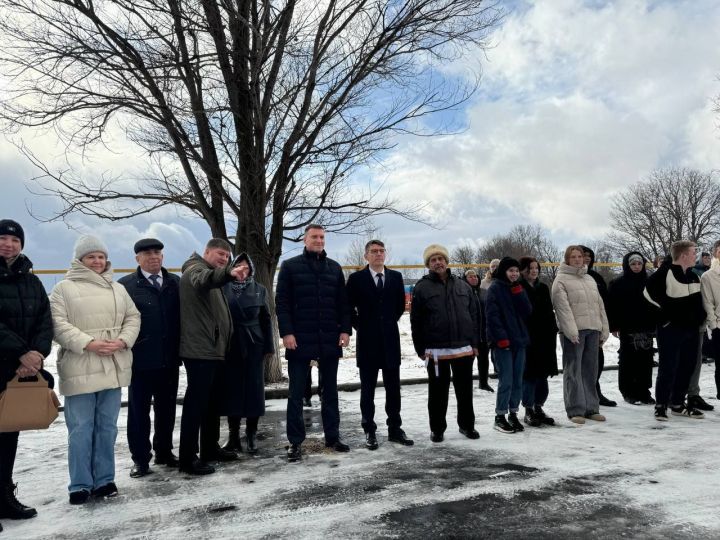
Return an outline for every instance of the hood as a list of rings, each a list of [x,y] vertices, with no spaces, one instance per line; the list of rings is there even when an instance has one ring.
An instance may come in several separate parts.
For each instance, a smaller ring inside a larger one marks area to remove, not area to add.
[[[0,257],[0,278],[20,274],[25,274],[30,272],[33,266],[32,262],[23,254],[21,252],[12,263],[10,267],[7,266],[5,259]]]
[[[519,270],[519,263],[516,259],[509,257],[503,257],[500,262],[494,274],[494,278],[499,281],[510,283],[506,275],[507,270],[513,267],[517,267]]]
[[[75,259],[71,262],[71,266],[64,278],[73,281],[82,281],[94,283],[104,287],[112,286],[113,278],[113,274],[111,262],[107,261],[105,271],[99,274],[84,265],[79,260]]]
[[[575,275],[582,276],[587,274],[587,267],[585,266],[578,268],[571,266],[566,263],[562,262],[558,268],[558,273],[563,274]]]
[[[251,258],[246,252],[242,252],[233,259],[232,266],[234,266],[238,263],[244,260],[248,263],[249,268],[249,272],[248,279],[254,278],[255,270],[254,263]]]
[[[638,278],[643,279],[647,277],[647,260],[640,252],[636,251],[631,251],[626,254],[623,258],[622,262],[622,266],[623,276],[630,278]],[[629,264],[629,258],[633,255],[638,255],[642,257],[644,268],[642,272],[636,274],[630,269]]]
[[[593,268],[595,261],[595,254],[593,250],[586,246],[580,245],[580,246],[583,251],[584,252],[588,252],[590,255],[591,260],[590,261],[589,265],[587,266],[587,270],[588,272],[593,269]]]

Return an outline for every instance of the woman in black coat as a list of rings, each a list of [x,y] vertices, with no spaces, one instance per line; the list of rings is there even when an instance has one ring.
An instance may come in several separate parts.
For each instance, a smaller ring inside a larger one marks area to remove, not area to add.
[[[549,392],[547,378],[558,374],[556,349],[558,329],[552,304],[549,287],[539,280],[540,264],[534,257],[524,256],[520,260],[521,283],[527,293],[532,305],[532,313],[528,321],[528,328],[530,343],[527,348],[523,385],[523,405],[526,409],[524,420],[526,424],[536,427],[543,424],[554,425],[554,419],[546,415],[542,408],[546,401]]]
[[[611,333],[620,338],[618,382],[621,393],[626,401],[633,404],[655,404],[651,396],[653,360],[653,339],[655,332],[656,318],[654,308],[643,296],[647,280],[646,259],[638,252],[633,251],[626,254],[623,259],[623,274],[612,281],[609,287],[608,316]]]
[[[23,228],[13,220],[3,219],[0,223],[0,392],[6,389],[7,382],[17,375],[21,377],[44,376],[52,388],[52,377],[42,369],[45,357],[51,353],[53,329],[48,295],[39,279],[31,273],[32,263],[22,252],[25,238]],[[13,482],[13,471],[18,443],[18,432],[2,432],[0,436],[0,518],[19,519],[33,518],[37,514],[36,510],[20,503],[15,497],[16,486]]]
[[[234,281],[224,286],[223,291],[227,299],[233,322],[233,334],[224,372],[225,392],[225,412],[228,416],[229,432],[229,439],[223,449],[230,450],[241,450],[239,431],[241,418],[246,418],[247,453],[255,454],[257,450],[256,436],[259,417],[265,414],[264,373],[265,356],[274,353],[273,335],[267,297],[267,289],[253,279],[255,271],[252,261],[248,255],[244,253],[235,258],[234,266],[247,262],[250,270],[248,277],[244,282]]]

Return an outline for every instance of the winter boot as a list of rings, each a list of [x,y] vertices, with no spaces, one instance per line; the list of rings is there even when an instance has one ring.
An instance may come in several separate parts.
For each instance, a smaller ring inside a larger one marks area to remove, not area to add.
[[[555,425],[554,419],[546,415],[546,414],[540,405],[535,405],[535,413],[538,418],[543,425],[547,425],[551,426]]]
[[[511,412],[508,416],[508,420],[509,424],[510,424],[515,432],[523,432],[524,428],[520,422],[515,412]]]
[[[252,455],[257,454],[258,451],[256,435],[257,432],[253,430],[247,430],[246,433],[247,445],[247,449],[248,453]]]
[[[228,417],[229,435],[228,440],[222,448],[224,450],[236,452],[241,452],[242,450],[241,442],[239,433],[240,429],[240,418],[232,416]]]
[[[532,407],[527,407],[525,415],[523,421],[528,425],[532,427],[538,427],[542,424],[540,419]]]
[[[28,507],[20,503],[15,496],[17,489],[17,485],[10,482],[0,485],[0,518],[19,519],[28,519],[37,516],[36,509]]]
[[[494,429],[502,433],[511,434],[515,432],[513,428],[508,422],[504,415],[498,414],[495,418],[494,425]]]

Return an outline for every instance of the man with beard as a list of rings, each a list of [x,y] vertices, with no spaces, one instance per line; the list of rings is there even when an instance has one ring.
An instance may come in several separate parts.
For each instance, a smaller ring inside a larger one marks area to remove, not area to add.
[[[457,401],[457,421],[460,433],[471,439],[478,439],[479,435],[474,426],[475,422],[472,395],[472,379],[473,359],[478,353],[478,303],[469,285],[448,270],[449,256],[446,247],[433,243],[424,250],[423,259],[429,271],[416,285],[413,291],[411,314],[411,328],[414,347],[418,356],[426,362],[429,380],[428,407],[432,441],[438,443],[444,441],[444,433],[447,427],[446,416],[451,373]]]

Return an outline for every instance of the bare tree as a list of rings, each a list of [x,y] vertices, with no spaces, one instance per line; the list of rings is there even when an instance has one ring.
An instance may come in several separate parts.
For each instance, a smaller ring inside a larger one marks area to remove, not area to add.
[[[533,256],[540,262],[557,262],[561,255],[560,251],[554,243],[550,240],[546,231],[540,225],[517,225],[505,234],[496,235],[479,248],[477,254],[477,260],[481,262],[488,262],[493,259],[508,256],[518,259],[523,256]],[[553,280],[556,271],[555,267],[545,265],[542,272]]]
[[[633,185],[614,197],[610,214],[612,232],[607,240],[618,256],[632,250],[641,251],[649,260],[668,254],[671,243],[683,239],[691,240],[701,245],[716,240],[720,232],[720,187],[713,174],[685,168],[667,168],[654,171],[645,179]]]
[[[473,264],[478,262],[477,257],[477,250],[473,246],[465,244],[467,245],[461,245],[454,248],[451,254],[451,262],[457,264],[461,264],[468,265]]]
[[[437,134],[453,127],[427,128],[429,115],[457,107],[471,96],[479,80],[465,84],[438,68],[470,49],[484,48],[488,33],[502,17],[495,5],[479,0],[414,0],[406,1],[330,0],[323,2],[237,0],[0,0],[1,65],[9,83],[4,90],[2,113],[10,128],[46,126],[54,128],[72,152],[86,153],[97,145],[109,144],[118,127],[149,157],[144,178],[109,174],[99,180],[84,177],[80,168],[54,169],[23,149],[41,171],[39,181],[48,194],[59,196],[65,207],[53,218],[63,219],[75,212],[115,220],[146,214],[171,204],[206,220],[214,237],[230,238],[237,248],[254,256],[259,282],[271,287],[285,238],[297,242],[306,224],[317,221],[333,232],[357,233],[369,217],[388,213],[419,221],[421,207],[403,207],[382,188],[364,187],[351,181],[353,171],[392,146],[394,133]],[[271,379],[280,377],[278,359],[267,369]]]

